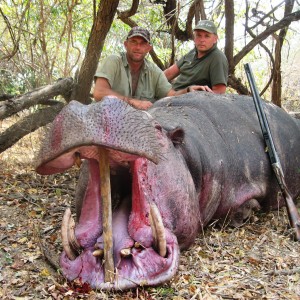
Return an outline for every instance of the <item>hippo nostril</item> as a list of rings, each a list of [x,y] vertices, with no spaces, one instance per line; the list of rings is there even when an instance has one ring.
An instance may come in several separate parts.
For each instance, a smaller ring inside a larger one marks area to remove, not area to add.
[[[161,215],[157,207],[154,203],[150,203],[150,211],[149,218],[152,231],[153,238],[154,244],[160,256],[165,257],[167,253],[166,239],[164,226],[163,223]]]
[[[160,130],[158,131],[162,132],[162,129],[161,125],[157,123],[156,125],[155,123],[155,129]]]
[[[75,229],[75,222],[73,218],[71,216],[71,212],[70,208],[67,208],[64,214],[62,221],[61,231],[63,248],[66,254],[70,260],[75,260],[79,253],[80,248],[81,248],[75,236],[74,227]]]

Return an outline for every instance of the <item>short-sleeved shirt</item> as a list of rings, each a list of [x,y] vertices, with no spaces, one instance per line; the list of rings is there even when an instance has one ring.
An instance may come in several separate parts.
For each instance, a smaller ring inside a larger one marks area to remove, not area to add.
[[[191,85],[206,85],[212,88],[212,86],[219,84],[223,84],[227,86],[228,74],[228,62],[226,57],[222,51],[218,49],[215,44],[212,49],[204,56],[200,58],[197,57],[198,53],[196,47],[180,59],[176,64],[180,70],[180,75],[176,79],[173,85],[173,90],[178,90],[186,88]]]
[[[158,68],[155,64],[145,59],[140,73],[137,87],[134,96],[132,93],[132,80],[130,70],[125,52],[119,55],[112,55],[104,59],[99,65],[95,74],[95,77],[101,77],[107,79],[111,87],[111,89],[120,94],[125,96],[143,100],[144,99],[153,102],[161,98],[165,97],[172,87],[168,81],[162,70]]]

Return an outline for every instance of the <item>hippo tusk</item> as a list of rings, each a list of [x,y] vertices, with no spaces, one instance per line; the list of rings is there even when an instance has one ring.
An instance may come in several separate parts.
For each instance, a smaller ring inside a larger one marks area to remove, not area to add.
[[[75,253],[79,253],[81,249],[81,247],[79,243],[76,238],[75,233],[75,222],[72,216],[70,216],[68,230],[68,237],[69,243],[75,252]]]
[[[99,160],[100,182],[100,186],[102,201],[102,208],[103,228],[104,250],[104,272],[105,282],[113,282],[114,278],[114,271],[113,248],[112,220],[111,195],[110,178],[109,157],[108,152],[105,148],[98,147],[99,155]]]
[[[62,242],[63,248],[67,256],[70,260],[75,260],[77,256],[77,252],[80,248],[78,241],[76,240],[74,231],[75,223],[72,217],[71,216],[71,212],[70,208],[67,208],[63,216],[61,230]],[[71,227],[70,225],[71,222]],[[69,239],[71,238],[72,240]],[[76,245],[75,247],[73,246]]]
[[[160,256],[165,257],[167,252],[166,241],[165,231],[162,219],[160,212],[157,207],[154,203],[150,203],[150,211],[149,218],[153,236],[154,244]]]

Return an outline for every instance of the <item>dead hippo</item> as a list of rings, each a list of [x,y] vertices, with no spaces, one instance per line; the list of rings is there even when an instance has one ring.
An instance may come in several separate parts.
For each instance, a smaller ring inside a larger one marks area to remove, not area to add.
[[[69,215],[65,218],[69,227],[75,227],[75,232],[69,229],[67,237],[63,241],[65,250],[61,257],[61,267],[66,278],[72,280],[79,278],[94,288],[105,289],[126,289],[142,285],[157,285],[170,280],[177,270],[180,250],[185,249],[193,243],[198,232],[212,220],[230,216],[236,225],[240,225],[253,209],[276,209],[284,203],[267,155],[252,98],[238,95],[218,95],[202,92],[194,92],[182,96],[163,99],[157,102],[147,112],[135,109],[117,98],[107,96],[102,102],[85,105],[75,101],[70,102],[55,119],[41,148],[36,171],[41,174],[51,174],[66,171],[79,159],[84,160],[76,195],[77,225]],[[266,104],[266,113],[291,196],[295,199],[300,193],[300,120],[294,119],[275,105]],[[100,193],[98,160],[100,147],[105,147],[109,153],[113,217],[113,247],[115,275],[113,282],[105,282],[101,252],[103,244],[102,205]]]

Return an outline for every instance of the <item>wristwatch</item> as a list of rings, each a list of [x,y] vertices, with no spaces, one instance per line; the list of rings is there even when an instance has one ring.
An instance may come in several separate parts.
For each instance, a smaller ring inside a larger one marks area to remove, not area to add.
[[[191,92],[191,89],[190,88],[192,87],[188,86],[187,88],[187,92]]]

